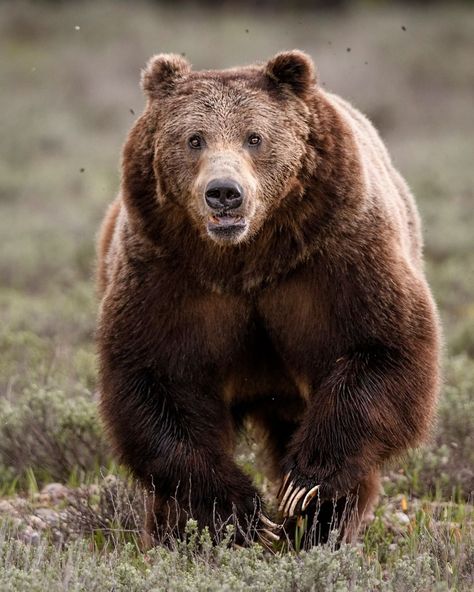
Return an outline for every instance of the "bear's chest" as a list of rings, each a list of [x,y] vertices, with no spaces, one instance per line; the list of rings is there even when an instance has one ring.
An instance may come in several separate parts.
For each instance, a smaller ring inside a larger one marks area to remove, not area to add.
[[[274,401],[273,397],[291,399],[298,397],[307,400],[311,388],[324,376],[332,355],[331,340],[335,340],[336,330],[332,321],[330,303],[322,287],[295,277],[281,285],[261,292],[251,309],[247,326],[240,342],[233,344],[234,352],[223,376],[223,393],[227,402],[234,404],[247,404],[252,401],[256,404],[259,400]]]
[[[292,372],[298,374],[300,369],[304,370],[309,367],[317,367],[323,363],[334,342],[338,340],[337,322],[334,316],[334,303],[338,296],[333,286],[329,286],[323,277],[302,273],[293,276],[277,288],[263,291],[258,300],[258,312],[275,350],[290,368]]]
[[[190,378],[211,369],[216,381],[222,384],[228,399],[233,399],[237,392],[270,391],[277,386],[287,391],[300,390],[307,379],[309,367],[316,376],[325,365],[335,331],[332,316],[331,298],[323,283],[305,275],[296,275],[281,284],[253,293],[251,297],[213,291],[206,292],[181,290],[176,284],[169,300],[161,298],[159,306],[155,299],[150,319],[154,325],[155,352],[157,364],[181,376],[186,375]]]

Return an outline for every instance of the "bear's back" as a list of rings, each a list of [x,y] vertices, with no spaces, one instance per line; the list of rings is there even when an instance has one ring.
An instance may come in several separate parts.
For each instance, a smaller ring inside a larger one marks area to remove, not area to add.
[[[394,222],[400,246],[406,254],[411,264],[418,268],[422,266],[422,238],[420,218],[414,198],[406,182],[394,166],[387,149],[377,131],[368,118],[348,102],[337,95],[329,93],[324,93],[326,98],[352,130],[359,153],[364,173],[364,177],[372,204],[384,213],[387,219]]]

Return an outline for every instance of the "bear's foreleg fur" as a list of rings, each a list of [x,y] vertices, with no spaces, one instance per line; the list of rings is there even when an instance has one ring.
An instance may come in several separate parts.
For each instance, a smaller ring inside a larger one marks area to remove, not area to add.
[[[216,540],[225,536],[225,523],[232,522],[236,530],[235,540],[242,544],[257,535],[264,539],[273,540],[272,525],[264,515],[261,498],[249,479],[237,466],[232,457],[229,435],[232,431],[227,411],[221,401],[203,388],[199,393],[199,384],[160,378],[149,369],[119,374],[116,363],[111,374],[103,369],[102,413],[104,418],[115,417],[108,427],[118,454],[145,486],[148,496],[147,534],[149,542],[165,539],[168,534],[182,536],[187,519],[194,518],[200,528],[208,527]],[[194,405],[187,404],[191,398]]]
[[[300,427],[294,435],[283,464],[283,470],[286,475],[280,495],[280,510],[289,518],[318,500],[337,499],[349,492],[362,498],[358,509],[376,495],[376,485],[367,487],[367,478],[389,458],[404,451],[425,436],[428,422],[423,419],[432,417],[426,410],[433,402],[436,359],[429,348],[420,348],[406,352],[375,346],[360,349],[337,360],[332,370],[311,399]]]

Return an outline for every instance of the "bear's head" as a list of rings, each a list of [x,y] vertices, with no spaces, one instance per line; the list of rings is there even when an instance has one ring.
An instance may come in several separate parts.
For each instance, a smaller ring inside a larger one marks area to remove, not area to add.
[[[288,194],[302,192],[301,173],[307,151],[307,142],[311,127],[311,110],[308,105],[315,92],[315,71],[311,59],[299,50],[279,54],[265,64],[221,71],[192,71],[190,64],[181,55],[163,54],[152,57],[142,74],[142,87],[148,99],[145,111],[132,132],[125,148],[124,163],[125,187],[132,191],[141,190],[142,210],[151,225],[150,217],[157,215],[152,203],[182,208],[204,239],[223,244],[235,244],[248,240],[258,232],[269,214]]]

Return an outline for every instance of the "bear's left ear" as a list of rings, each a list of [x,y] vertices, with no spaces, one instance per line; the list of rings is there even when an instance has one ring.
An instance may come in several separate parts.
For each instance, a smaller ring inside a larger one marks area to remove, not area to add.
[[[269,78],[278,83],[288,85],[293,92],[301,98],[305,98],[316,83],[316,74],[314,65],[312,59],[302,51],[296,50],[291,51],[279,53],[275,57],[268,61],[264,68],[264,72]]]
[[[191,71],[191,64],[181,56],[176,54],[159,54],[150,58],[145,68],[142,72],[141,81],[141,87],[148,96],[155,97],[170,92],[174,86],[175,82],[186,75]]]

